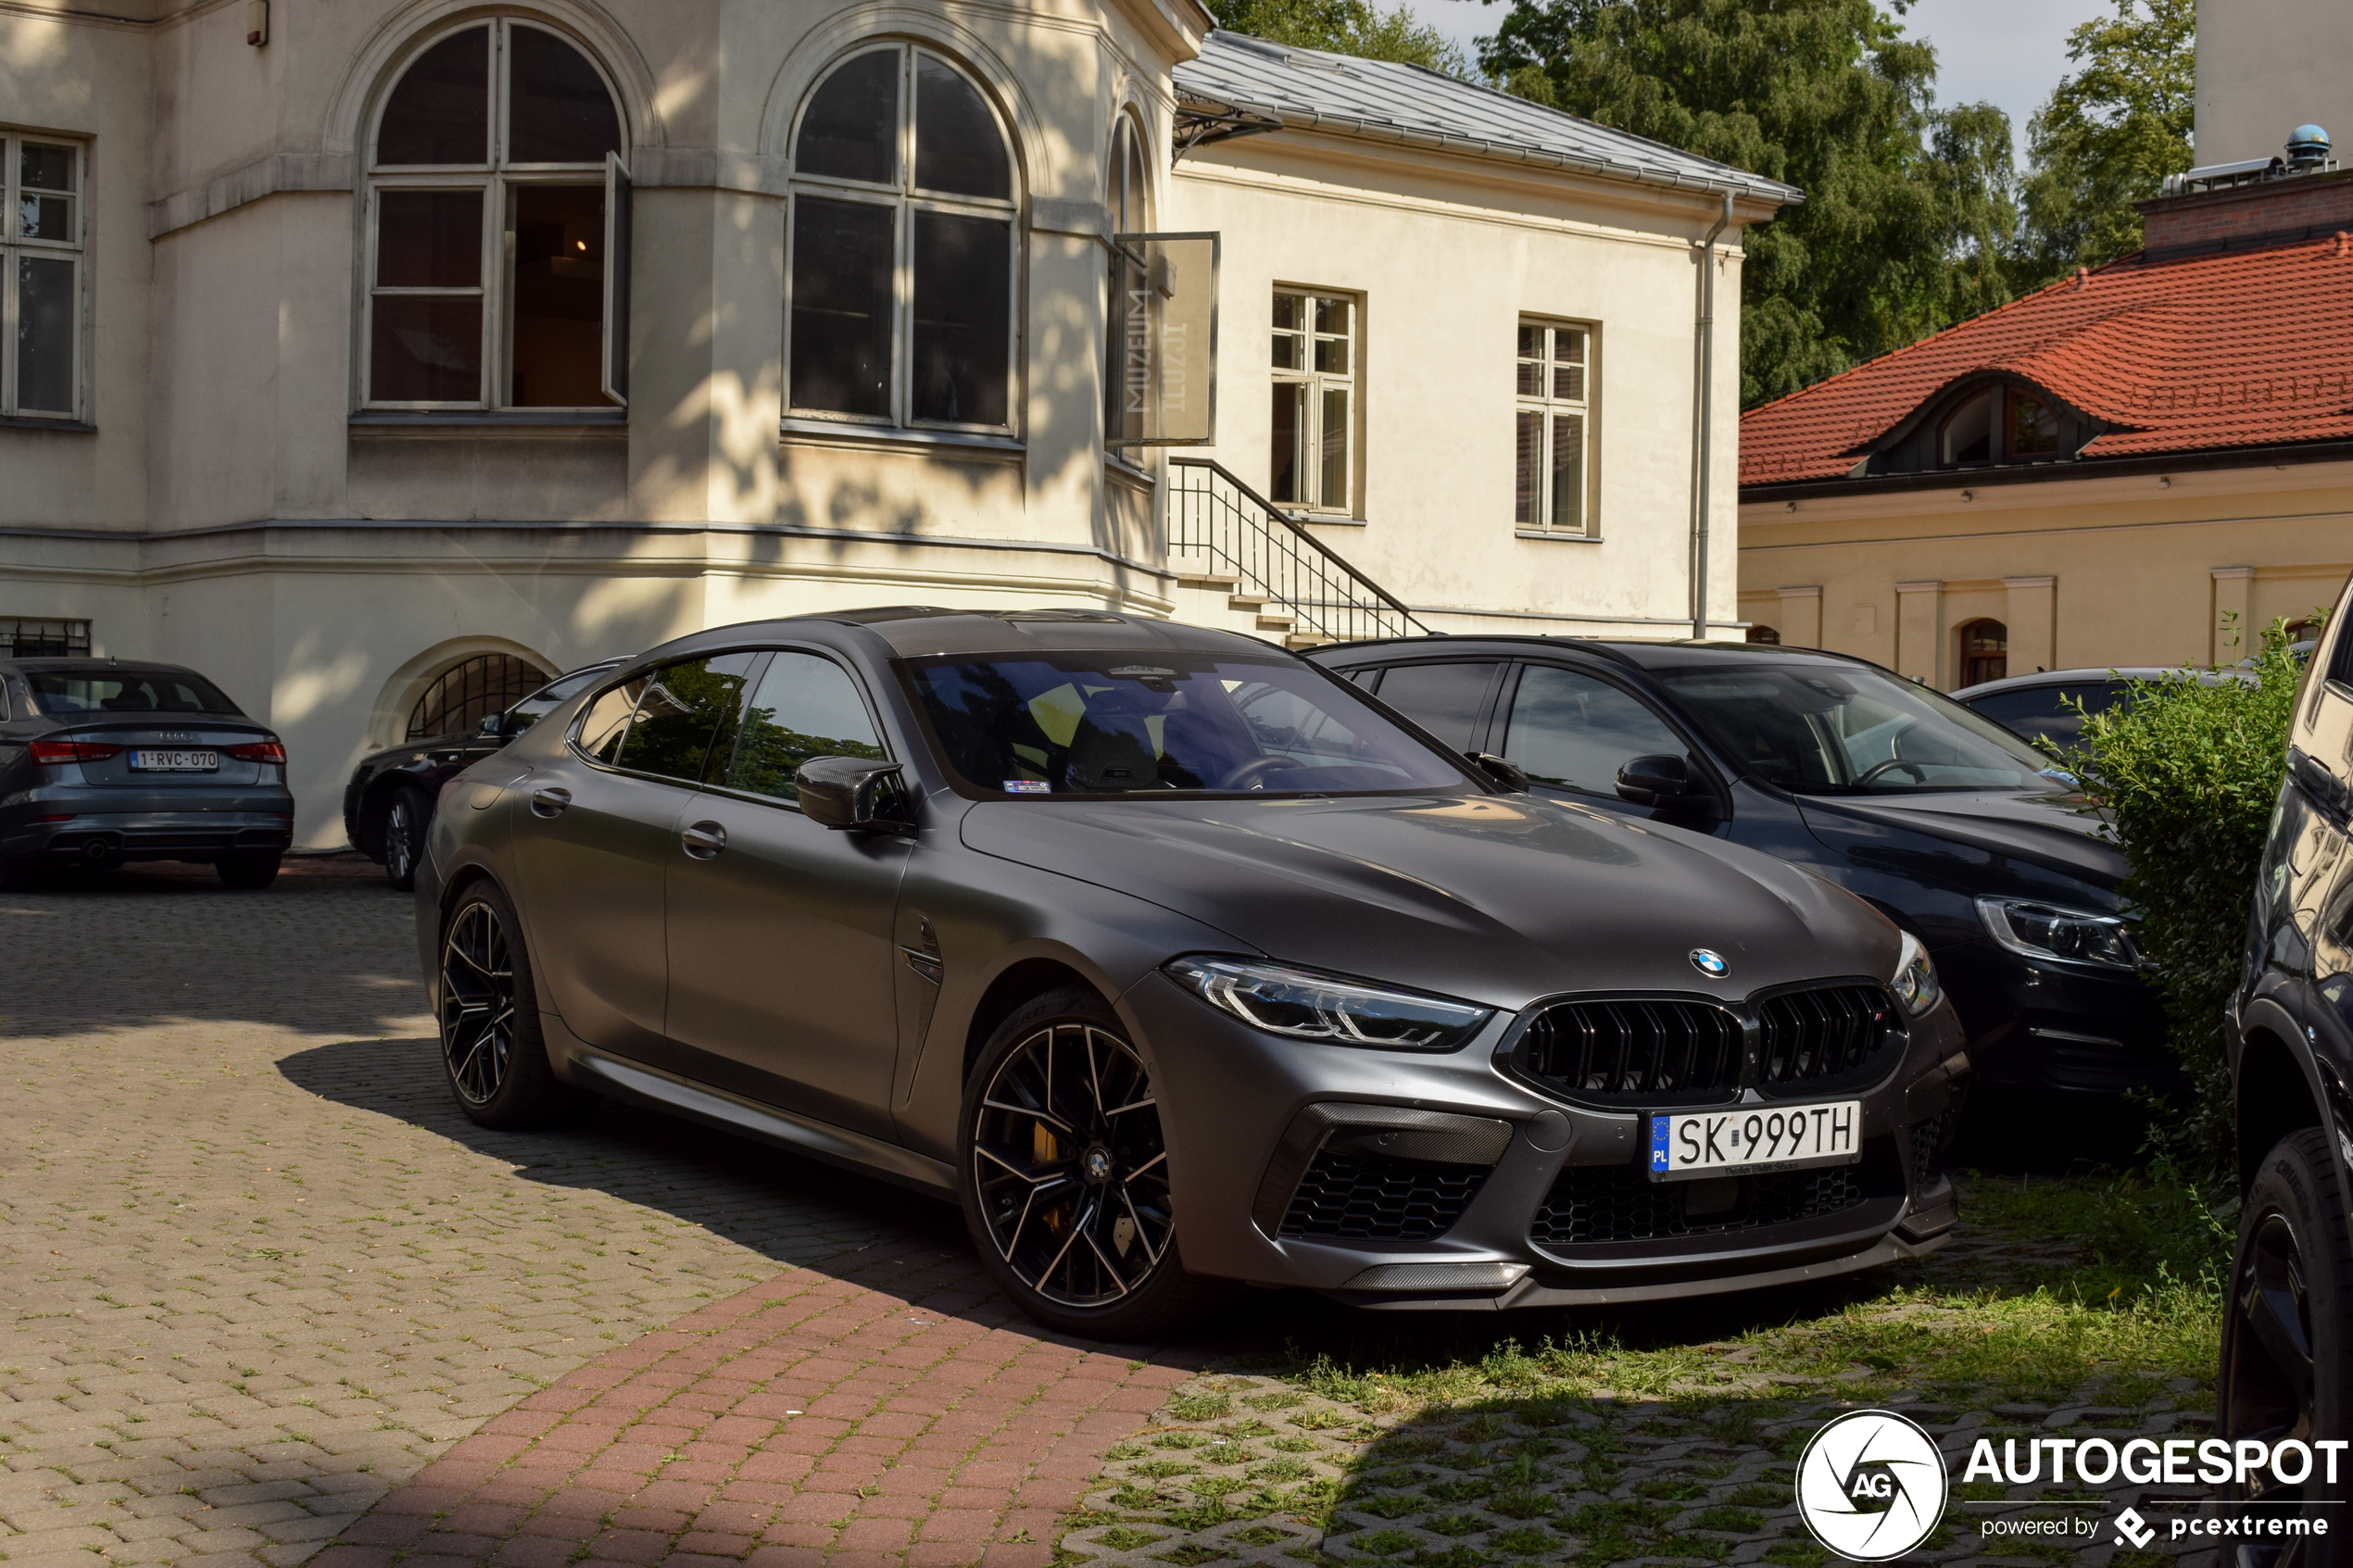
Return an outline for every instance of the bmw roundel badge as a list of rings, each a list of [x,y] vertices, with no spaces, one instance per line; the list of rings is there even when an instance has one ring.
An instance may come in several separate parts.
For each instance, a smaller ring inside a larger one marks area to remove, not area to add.
[[[1719,979],[1728,976],[1731,968],[1729,960],[1714,950],[1703,947],[1692,950],[1688,956],[1691,962],[1702,974],[1713,979]]]

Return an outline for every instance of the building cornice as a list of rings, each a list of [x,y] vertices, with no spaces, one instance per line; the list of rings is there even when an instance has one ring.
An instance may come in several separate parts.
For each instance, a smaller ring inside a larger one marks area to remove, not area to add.
[[[2353,441],[2331,440],[2274,445],[2200,450],[2120,458],[2096,458],[1968,470],[1938,470],[1919,473],[1742,485],[1738,497],[1742,505],[1943,490],[1953,491],[2077,483],[2102,479],[2221,470],[2268,468],[2353,458]]]

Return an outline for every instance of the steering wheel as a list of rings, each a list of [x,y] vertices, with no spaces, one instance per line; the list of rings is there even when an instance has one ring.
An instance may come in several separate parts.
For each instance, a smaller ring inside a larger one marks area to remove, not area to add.
[[[1854,786],[1858,787],[1869,784],[1884,772],[1899,768],[1909,770],[1918,783],[1926,784],[1925,769],[1919,763],[1907,759],[1893,758],[1870,768],[1853,781]]]
[[[1237,790],[1248,788],[1264,788],[1263,780],[1268,773],[1295,765],[1290,759],[1278,754],[1257,758],[1236,768],[1220,780],[1217,787],[1222,790]]]

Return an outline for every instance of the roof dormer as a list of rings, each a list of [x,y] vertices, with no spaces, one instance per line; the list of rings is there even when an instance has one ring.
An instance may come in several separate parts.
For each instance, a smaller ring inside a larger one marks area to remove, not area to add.
[[[2033,382],[2005,372],[1971,374],[1947,385],[1866,448],[1849,475],[1854,478],[2017,467],[2067,460],[2110,425],[2073,407]]]

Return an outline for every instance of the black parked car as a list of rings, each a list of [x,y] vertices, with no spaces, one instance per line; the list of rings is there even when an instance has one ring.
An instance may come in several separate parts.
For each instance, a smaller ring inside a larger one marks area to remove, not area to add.
[[[2220,681],[2254,679],[2250,671],[2228,668],[2204,671],[2159,666],[2041,671],[1988,682],[1953,692],[1952,699],[2057,756],[2071,751],[2078,744],[2085,719],[2128,702],[2134,684],[2191,676],[2207,684]]]
[[[268,727],[247,717],[206,677],[180,666],[105,659],[30,658],[0,661],[0,882],[21,882],[74,868],[110,869],[128,861],[189,861],[211,864],[230,887],[262,888],[272,883],[292,834],[294,802],[286,785],[283,746]]]
[[[1937,1159],[1969,1071],[1960,1034],[1920,946],[1859,901],[1766,855],[1554,805],[1432,743],[1328,673],[1252,638],[1093,612],[889,609],[745,624],[694,634],[631,661],[451,785],[417,881],[418,938],[459,1105],[489,1126],[544,1121],[602,1093],[752,1134],[960,1201],[985,1265],[1034,1317],[1074,1333],[1125,1338],[1195,1310],[1208,1277],[1308,1287],[1370,1307],[1570,1305],[1672,1298],[1837,1273],[1939,1245],[1957,1210]]]
[[[384,867],[392,888],[409,891],[441,787],[467,767],[501,748],[620,660],[606,659],[564,674],[500,712],[484,717],[477,729],[418,737],[368,754],[355,766],[344,796],[343,813],[348,842]]]
[[[2070,775],[2016,736],[1931,691],[1866,661],[1826,652],[1743,644],[1457,636],[1325,646],[1308,657],[1350,677],[1463,753],[1496,753],[1525,771],[1546,797],[1743,844],[1805,867],[1866,898],[1928,946],[1968,1035],[1978,1084],[1976,1118],[1989,1132],[2060,1094],[2080,1107],[2137,1085],[2177,1087],[2181,1073],[2113,888],[2126,869],[2120,850],[2094,837]]]
[[[2353,635],[2345,625],[2351,592],[2331,618],[2306,675],[2291,724],[2286,772],[2258,879],[2242,983],[2228,1014],[2243,1201],[2221,1348],[2216,1435],[2233,1439],[2353,1440]],[[2353,1499],[2353,1462],[2316,1467],[2300,1484],[2256,1476],[2253,1495],[2298,1509],[2337,1538],[2353,1527],[2345,1507]],[[2342,1542],[2322,1552],[2317,1537],[2278,1561],[2311,1566],[2353,1559]]]

